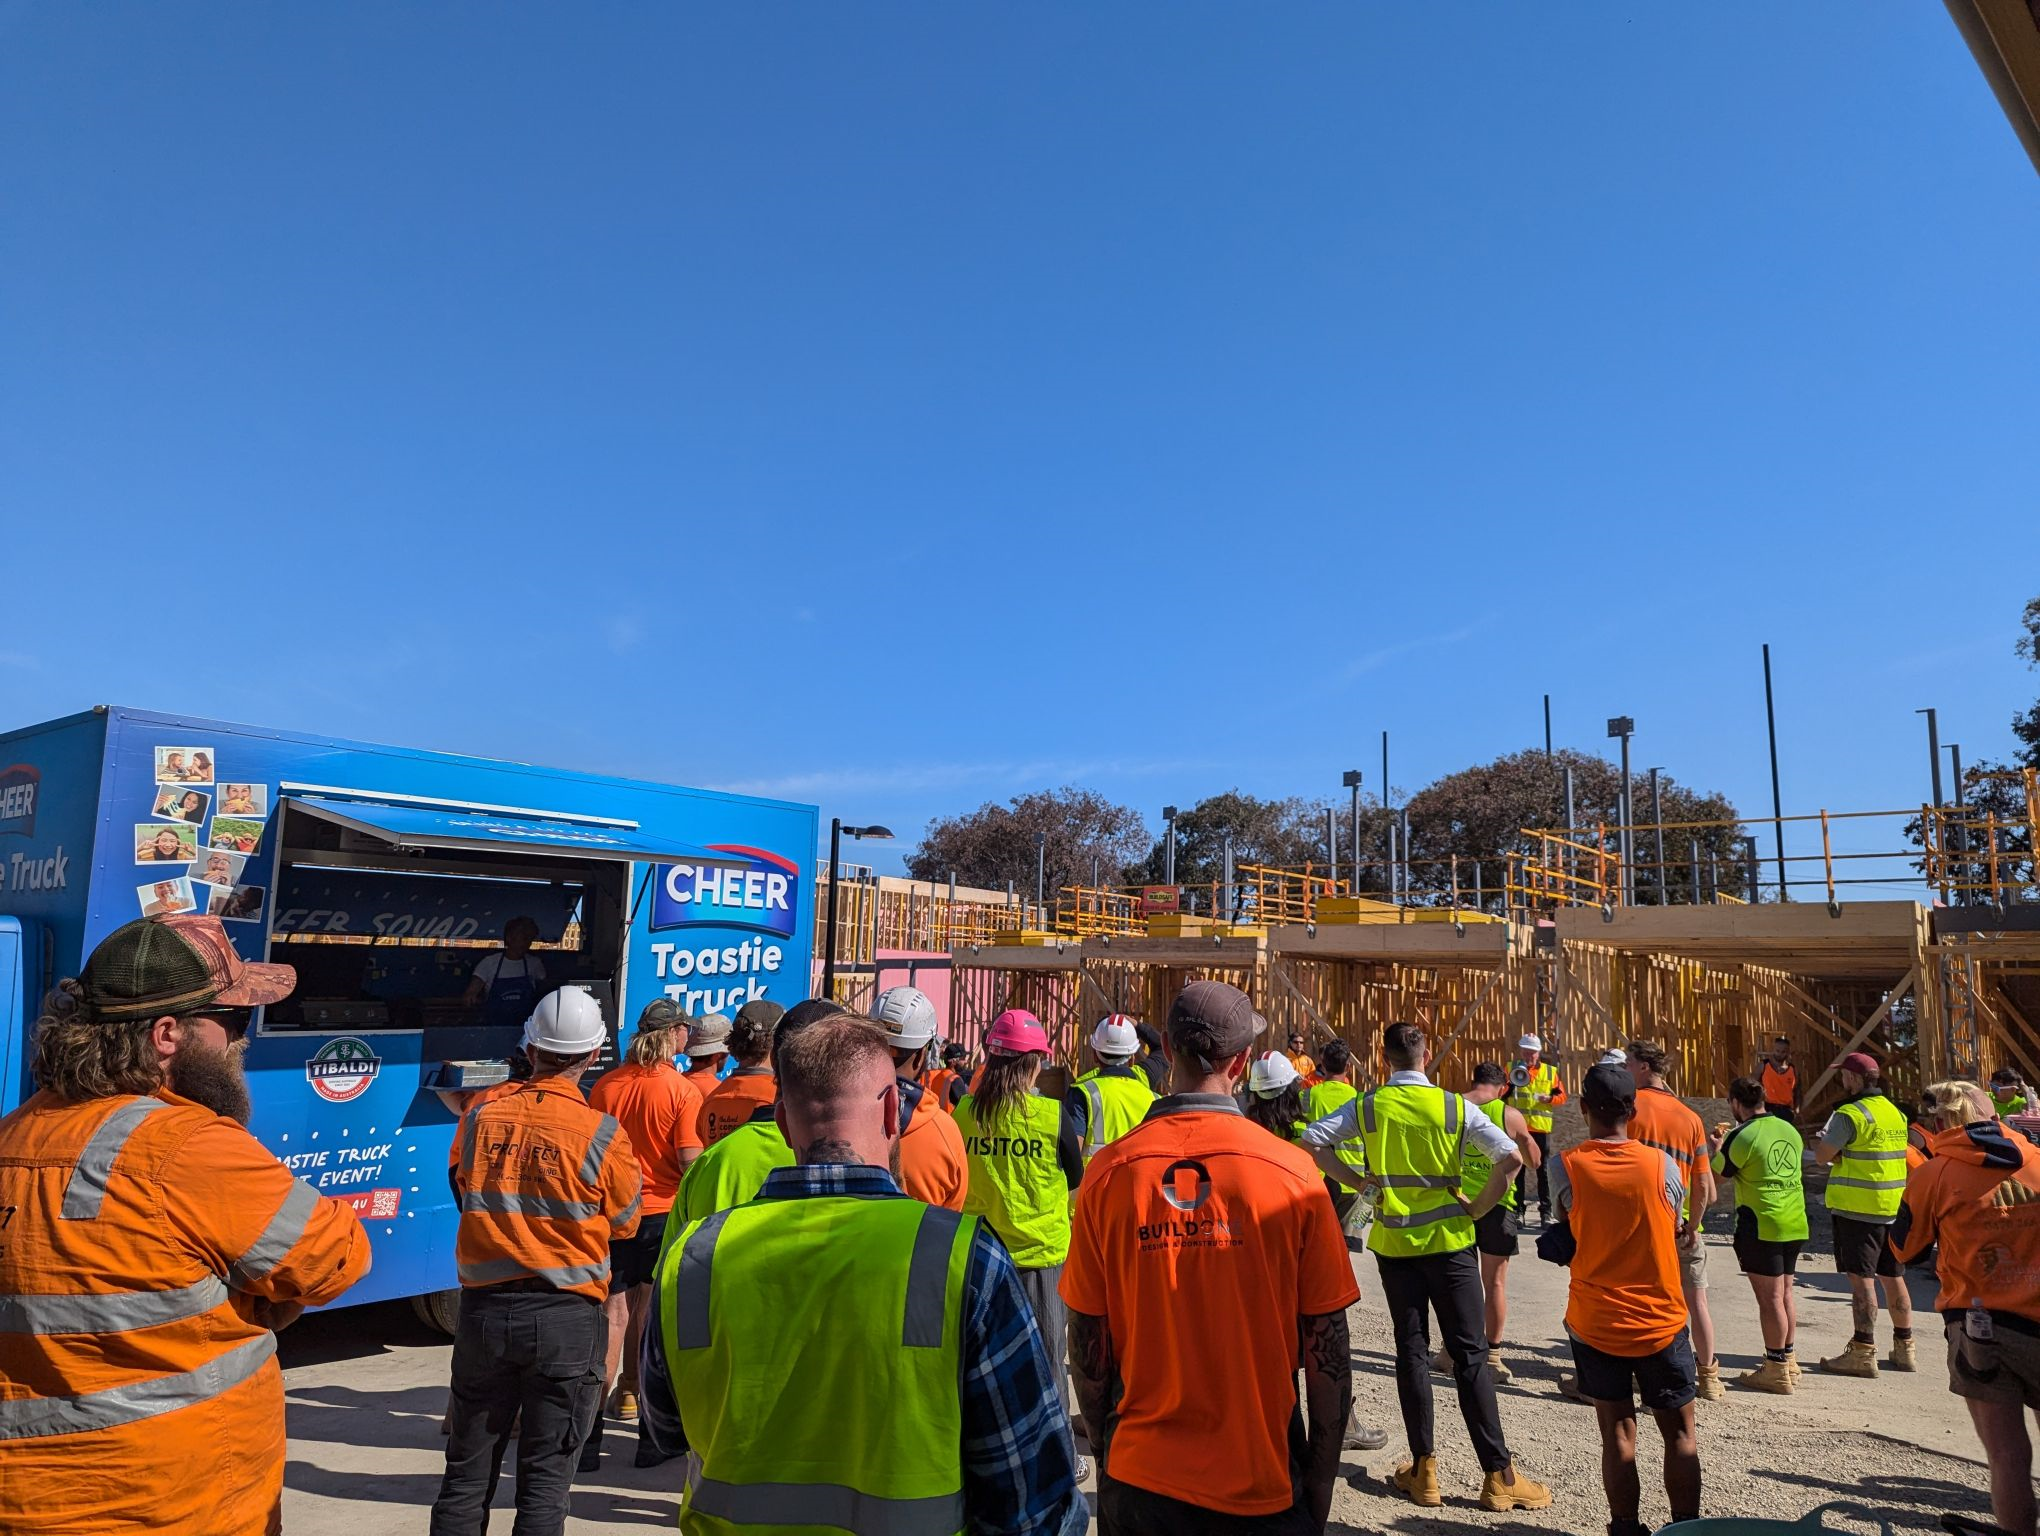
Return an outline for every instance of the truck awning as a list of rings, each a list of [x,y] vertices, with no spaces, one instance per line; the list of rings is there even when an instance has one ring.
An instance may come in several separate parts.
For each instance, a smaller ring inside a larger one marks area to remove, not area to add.
[[[742,859],[637,829],[573,821],[514,816],[476,809],[398,805],[285,794],[281,802],[293,809],[402,849],[447,849],[556,856],[564,853],[617,861],[678,862],[701,866],[741,866]]]

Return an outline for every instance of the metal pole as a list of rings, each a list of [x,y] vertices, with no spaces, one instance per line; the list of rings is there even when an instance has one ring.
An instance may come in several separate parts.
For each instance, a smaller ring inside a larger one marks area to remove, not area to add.
[[[1035,902],[1038,914],[1045,909],[1045,854],[1046,834],[1038,832],[1035,837],[1037,849],[1037,878]]]
[[[1350,859],[1352,870],[1352,887],[1355,893],[1359,891],[1361,873],[1359,825],[1360,817],[1360,789],[1362,778],[1360,770],[1349,770],[1344,776],[1344,782],[1350,791],[1349,836]]]
[[[1234,889],[1233,834],[1228,827],[1224,833],[1222,845],[1222,876],[1224,891],[1222,898],[1225,920],[1230,921],[1236,917],[1236,900]]]
[[[1480,859],[1474,859],[1473,864],[1473,878],[1475,890],[1475,904],[1476,910],[1484,911],[1484,887],[1482,865]]]
[[[1659,905],[1669,905],[1668,882],[1665,854],[1663,821],[1660,797],[1660,767],[1653,767],[1648,770],[1653,807],[1656,877]]]
[[[1411,846],[1411,833],[1407,807],[1400,812],[1401,836],[1401,856],[1402,862],[1401,883],[1406,899],[1412,889]]]
[[[1625,730],[1621,735],[1621,832],[1620,855],[1622,868],[1620,881],[1622,905],[1630,905],[1634,900],[1633,856],[1631,800],[1630,733]]]
[[[1689,875],[1690,889],[1689,900],[1696,905],[1701,901],[1701,882],[1700,843],[1698,837],[1691,837],[1689,841]]]
[[[1762,648],[1771,775],[1773,794],[1775,848],[1781,901],[1790,900],[1784,849],[1782,810],[1771,664],[1769,646],[1766,642]]]
[[[1932,803],[1937,807],[1944,803],[1943,783],[1938,739],[1937,710],[1932,707],[1914,711],[1926,715],[1927,721],[1932,771],[1931,777],[1933,797]]]
[[[1565,823],[1568,843],[1562,862],[1569,877],[1577,874],[1577,850],[1570,845],[1576,836],[1575,788],[1574,769],[1568,764],[1563,770]],[[1569,902],[1575,899],[1575,890],[1569,878],[1565,899]]]
[[[1165,828],[1164,851],[1164,884],[1171,885],[1175,884],[1175,866],[1176,834],[1175,830],[1176,808],[1172,806],[1164,808]]]
[[[841,823],[839,818],[831,818],[831,828],[828,893],[827,899],[824,972],[821,992],[824,999],[833,999],[837,949],[838,894]]]
[[[1548,769],[1552,766],[1553,758],[1551,707],[1550,695],[1545,693],[1543,700],[1545,749]]]
[[[1325,813],[1328,856],[1328,877],[1334,885],[1337,881],[1338,855],[1336,811],[1328,804]]]
[[[1754,835],[1746,835],[1743,839],[1745,850],[1749,896],[1750,903],[1754,905],[1759,899],[1757,841]]]
[[[1398,823],[1396,817],[1390,816],[1387,820],[1387,831],[1388,870],[1387,874],[1389,898],[1392,903],[1398,901],[1397,877],[1398,873],[1397,846]]]
[[[1953,794],[1954,804],[1958,812],[1965,808],[1966,800],[1959,744],[1950,743],[1947,748],[1950,755],[1954,787]],[[1966,831],[1957,817],[1956,824],[1949,828],[1950,838],[1958,855],[1966,855]],[[1969,882],[1965,859],[1958,864],[1961,873],[1955,898],[1956,905],[1966,904],[1966,894],[1962,888]]]

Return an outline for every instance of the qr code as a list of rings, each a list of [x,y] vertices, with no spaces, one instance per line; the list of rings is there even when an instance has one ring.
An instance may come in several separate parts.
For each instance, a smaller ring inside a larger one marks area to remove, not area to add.
[[[390,1219],[399,1214],[401,1199],[401,1189],[377,1189],[368,1193],[356,1210],[369,1219]]]

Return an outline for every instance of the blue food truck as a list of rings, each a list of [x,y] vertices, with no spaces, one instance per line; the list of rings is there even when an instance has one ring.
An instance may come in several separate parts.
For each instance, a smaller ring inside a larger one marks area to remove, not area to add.
[[[562,985],[584,986],[603,1006],[611,1060],[643,1005],[664,994],[695,1014],[733,1011],[752,998],[791,1004],[809,991],[817,811],[810,806],[113,707],[0,734],[0,1113],[30,1094],[29,1038],[42,996],[110,931],[137,916],[192,911],[216,914],[244,958],[295,965],[298,990],[254,1020],[246,1058],[257,1138],[317,1190],[353,1203],[373,1240],[373,1271],[340,1305],[410,1296],[426,1320],[450,1328],[456,1218],[445,1174],[455,1122],[448,1089],[502,1075],[535,995]],[[504,957],[505,928],[538,935],[525,958]]]

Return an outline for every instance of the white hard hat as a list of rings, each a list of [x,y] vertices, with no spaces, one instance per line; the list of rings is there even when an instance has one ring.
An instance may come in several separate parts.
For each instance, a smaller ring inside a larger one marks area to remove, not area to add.
[[[1140,1044],[1134,1019],[1116,1012],[1101,1020],[1090,1036],[1090,1043],[1094,1051],[1103,1056],[1131,1056],[1137,1052]]]
[[[598,1049],[606,1039],[606,1029],[599,1005],[591,994],[581,986],[565,985],[541,998],[524,1027],[524,1044],[565,1056],[581,1055]]]
[[[1626,1055],[1623,1050],[1611,1048],[1605,1051],[1595,1065],[1604,1066],[1622,1066],[1626,1064]]]
[[[934,1038],[938,1022],[934,1006],[929,998],[917,988],[903,985],[889,988],[878,996],[870,1016],[885,1030],[888,1043],[900,1049],[918,1049]]]
[[[1542,1045],[1540,1037],[1533,1033],[1527,1033],[1519,1038],[1517,1049],[1542,1053]]]
[[[1250,1068],[1248,1083],[1250,1091],[1259,1096],[1272,1097],[1299,1079],[1300,1074],[1295,1066],[1281,1053],[1269,1052],[1256,1059]]]

